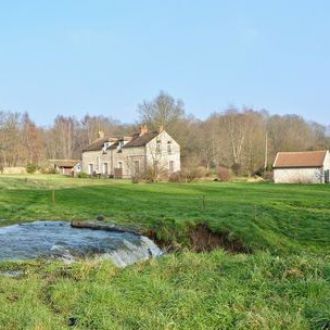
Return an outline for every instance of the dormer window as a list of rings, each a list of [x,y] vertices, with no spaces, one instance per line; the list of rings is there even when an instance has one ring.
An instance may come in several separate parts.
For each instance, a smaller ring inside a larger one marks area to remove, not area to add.
[[[123,145],[124,147],[124,141],[119,141],[118,144],[117,148],[117,152],[121,152],[122,150]]]
[[[108,148],[111,144],[110,142],[105,142],[102,149],[102,153],[105,154]]]
[[[172,152],[172,143],[173,142],[169,141],[167,143],[167,152],[170,153]]]
[[[156,152],[159,153],[161,152],[161,140],[157,140],[156,143]]]

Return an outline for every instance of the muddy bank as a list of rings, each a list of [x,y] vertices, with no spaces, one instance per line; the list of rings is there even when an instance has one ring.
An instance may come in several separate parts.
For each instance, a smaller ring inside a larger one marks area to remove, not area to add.
[[[187,249],[198,253],[203,252],[209,252],[218,249],[223,249],[231,253],[252,253],[252,249],[245,245],[243,241],[235,236],[227,230],[218,231],[214,231],[205,223],[200,223],[195,225],[190,225],[183,229],[181,229],[179,234],[178,230],[166,228],[164,231],[164,226],[160,228],[155,228],[145,231],[144,234],[155,242],[159,246],[167,252],[179,252]],[[161,234],[166,231],[166,236]]]
[[[189,236],[192,248],[195,252],[208,252],[213,250],[221,248],[232,253],[252,253],[251,249],[245,246],[243,242],[238,238],[231,237],[231,233],[228,231],[213,232],[206,224],[200,224],[190,230]]]
[[[192,251],[197,252],[209,252],[218,249],[223,249],[231,253],[252,253],[251,249],[246,246],[239,238],[235,237],[227,230],[216,232],[211,230],[209,226],[205,223],[201,223],[196,225],[191,225],[184,229],[180,236],[176,229],[166,229],[166,231],[172,231],[172,234],[162,237],[161,231],[164,231],[164,227],[145,230],[134,229],[131,227],[125,227],[111,223],[99,221],[75,221],[77,220],[71,222],[71,226],[77,228],[83,228],[97,230],[101,230],[117,232],[129,232],[138,235],[144,235],[151,239],[160,247],[168,252],[179,252],[187,248]],[[163,222],[163,226],[167,226]]]

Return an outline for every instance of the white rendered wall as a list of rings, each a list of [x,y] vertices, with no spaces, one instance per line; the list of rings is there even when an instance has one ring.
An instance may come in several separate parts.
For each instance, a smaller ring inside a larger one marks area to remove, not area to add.
[[[323,170],[320,168],[292,168],[288,169],[274,169],[274,182],[277,183],[319,183],[323,182]]]

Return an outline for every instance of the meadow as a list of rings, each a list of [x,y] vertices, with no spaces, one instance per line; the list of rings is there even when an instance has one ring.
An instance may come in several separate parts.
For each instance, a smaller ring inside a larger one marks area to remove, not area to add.
[[[56,261],[50,262],[39,260],[22,263],[0,262],[0,271],[24,270],[19,278],[0,277],[0,329],[200,329],[330,329],[330,185],[276,185],[269,183],[228,183],[212,182],[136,184],[124,180],[78,179],[55,176],[24,176],[0,177],[0,226],[41,219],[53,220],[93,219],[102,214],[109,221],[147,231],[154,230],[158,240],[177,247],[176,253],[118,270],[107,261],[83,260],[70,266]],[[249,253],[236,253],[220,248],[210,252],[195,253],[189,235],[197,224],[205,224],[213,233],[226,233],[226,240],[240,240]]]

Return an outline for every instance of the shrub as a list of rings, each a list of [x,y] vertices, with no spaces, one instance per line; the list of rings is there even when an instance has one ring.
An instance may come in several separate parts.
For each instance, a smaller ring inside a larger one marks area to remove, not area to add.
[[[100,179],[102,175],[100,174],[102,173],[97,173],[96,171],[92,171],[94,172],[90,175],[91,177]]]
[[[77,175],[78,178],[87,178],[90,176],[85,172],[79,172]]]
[[[154,165],[156,166],[151,166],[147,167],[143,174],[142,178],[149,183],[151,183],[155,182],[160,179],[167,179],[168,177],[168,173],[167,169]]]
[[[264,171],[263,178],[268,181],[273,181],[273,171],[266,171],[265,173]]]
[[[156,181],[157,177],[157,170],[156,166],[149,166],[144,172],[143,179],[149,183],[152,183]]]
[[[49,168],[48,170],[48,174],[56,174],[57,173],[55,168]]]
[[[179,171],[175,172],[174,172],[169,175],[168,180],[170,182],[181,182],[182,179],[181,172]]]
[[[201,166],[196,166],[198,167],[190,167],[183,169],[182,173],[181,171],[182,176],[187,182],[191,182],[197,179],[199,179],[207,176],[208,171],[205,167]]]
[[[139,175],[135,175],[131,177],[131,182],[134,184],[138,184],[140,181],[140,176]]]
[[[231,178],[231,173],[229,169],[223,166],[219,166],[217,170],[217,176],[220,181],[229,181]]]
[[[265,169],[262,167],[259,168],[252,173],[252,176],[257,176],[262,177],[265,173]]]
[[[238,163],[234,163],[231,168],[235,175],[237,176],[241,175],[241,164]]]
[[[55,168],[53,167],[41,166],[43,167],[39,167],[38,170],[39,170],[41,174],[55,174],[57,173]]]
[[[26,167],[26,169],[27,173],[32,174],[34,174],[38,169],[38,165],[33,163],[28,163]]]

